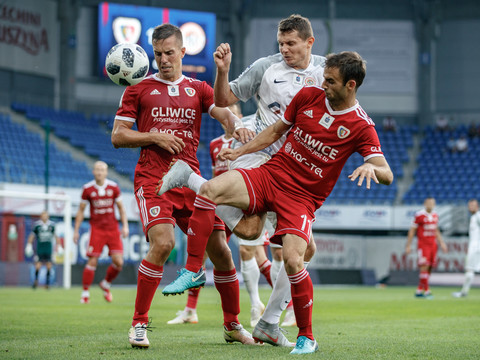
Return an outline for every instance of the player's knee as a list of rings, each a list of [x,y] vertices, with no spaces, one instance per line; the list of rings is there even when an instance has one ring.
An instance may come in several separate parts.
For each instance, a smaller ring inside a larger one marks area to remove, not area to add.
[[[255,240],[259,238],[262,234],[263,227],[256,227],[251,224],[251,223],[240,221],[234,229],[234,234],[245,240]]]
[[[303,267],[303,257],[300,257],[295,255],[285,256],[284,254],[284,261],[285,269],[287,274],[292,275],[298,273]]]
[[[174,240],[163,240],[161,241],[149,241],[151,242],[149,252],[156,258],[161,258],[169,255],[173,249],[175,245],[175,244]]]
[[[239,248],[240,256],[243,261],[246,261],[252,259],[255,255],[255,248],[256,247],[252,246],[241,245]]]
[[[215,202],[216,194],[215,186],[212,185],[211,182],[207,181],[200,187],[198,195],[199,195],[208,199],[214,202]]]

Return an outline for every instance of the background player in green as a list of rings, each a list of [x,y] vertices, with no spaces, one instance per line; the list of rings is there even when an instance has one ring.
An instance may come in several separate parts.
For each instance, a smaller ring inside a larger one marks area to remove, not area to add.
[[[35,279],[33,284],[33,288],[38,287],[38,275],[42,264],[45,264],[47,269],[46,280],[46,288],[49,289],[50,279],[50,271],[52,267],[53,243],[54,239],[58,247],[58,253],[63,253],[63,249],[61,245],[60,239],[55,233],[55,224],[49,219],[49,215],[47,211],[43,211],[40,216],[39,220],[35,222],[31,233],[28,238],[25,250],[25,254],[28,258],[33,255],[33,241],[36,240],[36,256],[34,257],[35,267]]]

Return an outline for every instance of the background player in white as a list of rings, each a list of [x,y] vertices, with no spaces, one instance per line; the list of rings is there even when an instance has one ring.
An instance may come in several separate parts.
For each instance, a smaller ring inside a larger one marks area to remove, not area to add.
[[[461,292],[454,292],[452,295],[457,298],[462,297],[466,297],[468,294],[471,286],[474,279],[475,273],[480,271],[480,214],[478,200],[476,199],[471,199],[468,203],[468,209],[471,214],[469,226],[469,240],[468,251],[465,264],[465,279]]]
[[[348,177],[360,187],[364,181],[369,189],[372,181],[388,185],[393,182],[393,175],[383,155],[374,124],[356,100],[356,93],[365,76],[366,64],[356,52],[344,52],[327,56],[322,87],[306,87],[300,90],[289,105],[282,119],[271,125],[250,142],[235,150],[223,149],[219,158],[233,160],[246,153],[252,153],[269,146],[286,134],[287,138],[283,146],[269,161],[257,168],[229,171],[203,184],[196,199],[203,204],[201,208],[196,207],[188,225],[192,230],[189,241],[202,241],[211,231],[217,205],[222,204],[238,207],[249,213],[273,211],[278,215],[276,231],[271,241],[282,243],[284,262],[290,285],[299,332],[293,354],[304,354],[318,351],[318,345],[313,336],[312,327],[313,286],[309,275],[304,266],[304,255],[311,237],[311,231],[315,210],[321,206],[332,190],[348,158],[356,151],[364,157],[364,162]]]
[[[318,85],[322,83],[325,57],[312,55],[312,47],[315,41],[312,28],[309,20],[299,15],[292,15],[279,21],[277,37],[280,53],[257,60],[235,80],[229,83],[228,76],[232,56],[229,44],[220,44],[213,56],[217,67],[217,77],[214,85],[216,106],[227,106],[235,103],[239,100],[246,101],[253,96],[257,101],[258,109],[256,113],[255,129],[258,133],[279,120],[293,97],[305,85]],[[274,289],[259,324],[270,337],[281,338],[274,345],[291,346],[278,328],[281,313],[290,301],[289,282],[278,258],[274,258],[271,275],[275,279],[281,270],[280,282]],[[218,206],[217,213],[227,225],[238,236],[245,239],[255,239],[264,232],[262,224],[255,233],[255,225],[251,222],[257,220],[257,216],[246,218],[241,210],[224,206]],[[254,168],[266,162],[283,144],[285,137],[281,137],[278,141],[266,148],[253,154],[247,154],[236,160],[236,168]],[[194,174],[188,181],[188,186],[197,192],[201,184]],[[306,264],[315,253],[315,242],[311,241],[306,253]],[[291,313],[285,317],[285,325],[295,325],[295,320]],[[163,290],[174,293],[179,290],[174,282]],[[197,244],[196,259],[200,258],[205,245]],[[265,336],[262,340],[270,343],[269,337]],[[274,224],[274,214],[268,214]],[[192,257],[189,252],[188,265]]]
[[[84,212],[87,204],[90,204],[90,237],[87,247],[87,252],[88,260],[83,272],[82,282],[83,290],[81,297],[81,303],[89,303],[90,299],[89,289],[93,281],[99,258],[105,245],[109,247],[109,254],[112,258],[112,262],[107,269],[105,277],[99,284],[103,292],[106,301],[111,302],[113,299],[110,289],[112,281],[116,278],[122,269],[123,265],[123,244],[121,238],[129,235],[128,221],[119,186],[114,182],[107,179],[108,171],[108,165],[102,161],[95,162],[93,170],[94,180],[84,185],[82,193],[82,200],[76,215],[74,231],[74,241],[77,245],[79,238],[79,230],[84,218]],[[114,205],[116,205],[118,209],[122,225],[121,236],[119,229],[117,220],[115,216]]]
[[[40,219],[34,223],[32,231],[27,240],[27,244],[25,250],[25,256],[31,256],[34,254],[32,245],[35,239],[37,241],[36,246],[36,254],[34,258],[35,266],[35,276],[33,286],[34,290],[38,284],[38,277],[41,266],[45,264],[47,270],[45,287],[48,289],[50,284],[50,272],[53,265],[52,261],[53,249],[53,242],[55,241],[57,247],[57,252],[62,253],[63,251],[60,239],[55,233],[55,223],[49,219],[49,215],[47,211],[43,211],[40,215]]]
[[[184,160],[199,173],[199,164],[196,154],[200,136],[202,113],[208,113],[225,125],[228,131],[232,134],[235,121],[241,122],[227,109],[216,107],[213,100],[213,89],[206,83],[182,75],[182,60],[186,51],[180,29],[176,26],[169,24],[162,24],[154,29],[152,36],[153,51],[159,71],[134,86],[127,87],[123,95],[116,115],[112,136],[112,142],[115,147],[141,147],[141,154],[136,167],[134,183],[136,198],[144,231],[150,244],[149,251],[139,266],[135,309],[128,338],[132,347],[149,347],[149,342],[146,334],[149,321],[148,313],[157,288],[163,276],[163,266],[175,244],[174,229],[176,223],[186,234],[188,222],[194,207],[195,193],[188,189],[175,189],[161,196],[157,196],[155,189],[157,183],[174,158]],[[227,342],[237,341],[246,344],[254,344],[252,337],[239,323],[239,286],[234,264],[226,242],[223,222],[218,217],[215,221],[215,231],[210,231],[207,249],[208,254],[214,265],[214,283],[220,294],[224,319],[224,337]],[[205,283],[205,273],[202,269],[191,278],[195,288]],[[131,129],[136,122],[138,131]],[[240,132],[248,134],[248,130]]]

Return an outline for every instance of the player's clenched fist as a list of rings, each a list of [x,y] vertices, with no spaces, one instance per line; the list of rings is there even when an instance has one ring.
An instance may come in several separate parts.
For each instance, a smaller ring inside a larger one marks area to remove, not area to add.
[[[185,146],[185,144],[182,139],[176,136],[170,134],[158,133],[157,135],[156,141],[155,141],[157,145],[166,150],[172,154],[178,154],[182,151]]]
[[[219,70],[228,70],[229,67],[231,62],[232,55],[230,47],[231,46],[227,43],[221,43],[217,48],[213,55],[214,56],[214,60],[216,65]]]

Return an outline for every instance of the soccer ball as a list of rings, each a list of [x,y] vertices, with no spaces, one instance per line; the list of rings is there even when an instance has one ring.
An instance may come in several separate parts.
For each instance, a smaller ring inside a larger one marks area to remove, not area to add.
[[[121,43],[116,45],[111,48],[106,57],[105,64],[105,70],[111,80],[118,85],[128,86],[137,84],[143,80],[147,74],[149,69],[149,59],[145,51],[141,46],[134,44]]]

